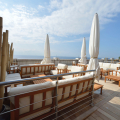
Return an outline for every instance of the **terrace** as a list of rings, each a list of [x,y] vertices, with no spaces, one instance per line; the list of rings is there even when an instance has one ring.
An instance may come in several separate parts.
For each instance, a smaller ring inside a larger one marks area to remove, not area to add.
[[[13,43],[9,44],[8,39],[8,30],[5,32],[3,32],[3,42],[2,39],[0,41],[2,48],[0,52],[2,59],[0,59],[1,63],[1,67],[0,69],[1,73],[0,86],[0,119],[23,120],[40,120],[38,119],[45,120],[53,119],[59,120],[64,119],[73,120],[87,119],[85,120],[93,119],[91,120],[97,119],[95,120],[108,119],[120,119],[120,97],[119,99],[120,93],[119,94],[120,88],[120,64],[116,64],[108,63],[98,62],[99,48],[100,41],[99,18],[97,12],[94,16],[91,28],[89,46],[89,52],[90,56],[89,65],[86,56],[86,40],[84,36],[81,51],[81,59],[77,58],[78,59],[74,61],[69,59],[69,62],[61,60],[61,64],[59,59],[51,61],[50,50],[49,37],[47,33],[45,44],[44,52],[44,56],[43,60],[31,64],[29,63],[27,64],[20,60],[19,62],[15,60],[15,64],[13,64],[13,55],[14,51],[13,47]],[[0,17],[0,21],[1,39],[2,37],[2,17]],[[68,63],[63,65],[63,62],[67,62]],[[101,74],[101,80],[98,79]],[[111,79],[116,81],[114,83]],[[67,64],[71,65],[73,66],[68,66]],[[106,84],[106,78],[108,79]],[[98,85],[97,81],[100,81]],[[101,92],[103,87],[103,93]]]

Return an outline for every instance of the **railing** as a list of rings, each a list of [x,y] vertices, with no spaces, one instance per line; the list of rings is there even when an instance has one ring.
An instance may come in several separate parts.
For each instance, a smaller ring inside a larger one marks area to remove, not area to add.
[[[0,99],[4,99],[12,97],[15,97],[15,100],[17,97],[18,102],[17,100],[18,105],[19,103],[18,97],[24,94],[27,94],[40,91],[40,93],[42,93],[43,95],[43,99],[40,101],[34,102],[33,98],[32,99],[30,99],[30,104],[20,107],[16,107],[8,111],[1,113],[0,114],[1,115],[8,113],[12,113],[15,112],[15,114],[19,115],[19,110],[22,108],[26,108],[24,107],[30,106],[30,111],[34,111],[32,106],[38,103],[42,102],[42,109],[45,108],[45,102],[50,99],[52,99],[54,101],[51,105],[51,109],[50,113],[45,115],[46,116],[40,115],[43,117],[37,119],[44,119],[50,116],[55,114],[55,118],[56,120],[62,116],[63,115],[89,102],[92,103],[84,107],[78,111],[77,112],[78,112],[83,109],[89,106],[89,105],[93,105],[93,90],[94,82],[90,84],[90,80],[92,79],[85,79],[87,80],[75,82],[74,84],[67,84],[60,86],[62,85],[58,85],[59,80],[56,80],[56,86],[54,87],[50,87],[42,89],[36,89],[38,90],[23,92],[25,93],[16,94],[9,96],[1,98]],[[91,72],[95,72],[95,70],[87,70],[89,71],[84,71],[78,72],[68,73],[53,75],[44,76],[42,77],[28,78],[17,80],[12,81],[0,82],[0,87],[6,85],[21,83],[31,81],[43,79],[57,77],[61,77],[61,76],[77,74]],[[61,96],[62,100],[62,102],[66,101],[63,99],[66,94],[69,94],[69,98],[71,99],[66,98],[66,99],[71,100],[72,97],[74,100],[72,104],[69,104],[69,106],[71,106],[77,103],[87,99],[91,99],[86,102],[78,106],[73,109],[72,109],[65,113],[58,116],[58,112],[59,112],[64,109],[68,107],[68,104],[63,107],[58,108],[60,107],[57,106],[61,103],[58,101],[58,97]],[[53,96],[49,98],[46,98],[46,92],[49,91],[50,91],[50,89],[54,90],[54,92],[55,92]],[[88,92],[89,92],[90,95],[81,99],[76,100],[76,97],[81,95]],[[66,85],[71,85],[70,90],[69,92],[65,92],[65,89]],[[58,94],[58,92],[59,88],[63,88],[63,92],[60,94]],[[85,93],[84,91],[86,82],[88,82],[87,85],[88,83]],[[76,85],[76,89],[74,91],[73,89],[73,85]],[[82,82],[83,84],[82,88],[78,88],[80,87],[79,86]],[[75,92],[75,95],[73,96],[71,96],[72,92]],[[80,92],[78,96],[78,91],[81,89],[81,94]],[[94,73],[93,76],[92,80],[94,81]],[[28,118],[26,119],[32,119],[32,117]],[[68,116],[67,117],[67,118],[71,116],[72,115]],[[45,91],[43,93],[41,91]],[[21,115],[19,116],[23,116],[25,115]],[[31,100],[33,101],[32,103]],[[39,109],[38,112],[40,111]],[[19,118],[18,115],[17,117]],[[32,94],[32,98],[33,96]],[[75,113],[72,114],[75,114],[76,112]],[[40,114],[39,112],[38,114]]]
[[[13,60],[15,64],[16,63],[19,65],[29,64],[42,63],[40,62],[44,59],[15,59]],[[58,63],[62,63],[68,65],[72,65],[72,64],[74,60],[77,64],[79,60],[75,59],[62,59],[54,60],[56,59],[51,59],[51,62],[55,64],[56,67],[58,64]],[[113,61],[108,59],[107,61],[111,63],[116,63],[120,61],[118,60],[113,60]],[[102,59],[98,59],[99,62],[106,62],[106,60]],[[89,59],[87,59],[87,65],[89,63]]]

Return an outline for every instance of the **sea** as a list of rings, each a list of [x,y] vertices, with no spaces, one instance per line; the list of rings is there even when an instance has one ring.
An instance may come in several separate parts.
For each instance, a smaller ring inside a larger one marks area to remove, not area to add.
[[[14,59],[43,59],[44,57],[45,56],[41,56],[27,55],[14,55]],[[59,58],[60,59],[70,59],[81,58],[76,56],[76,57],[60,56],[51,56],[51,60],[52,59],[55,57]],[[90,57],[87,57],[87,59],[90,59]],[[97,58],[100,59],[102,58]]]
[[[20,59],[43,59],[44,57],[45,56],[41,56],[27,55],[14,55],[14,59],[17,59],[15,58]],[[52,59],[55,57],[59,58],[60,59],[74,59],[79,57],[72,57],[58,56],[51,56],[51,60]]]

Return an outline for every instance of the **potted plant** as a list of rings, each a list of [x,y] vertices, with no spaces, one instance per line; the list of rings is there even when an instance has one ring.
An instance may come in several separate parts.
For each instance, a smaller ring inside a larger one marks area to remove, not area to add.
[[[0,77],[0,82],[4,82],[5,81],[6,73],[6,60],[7,46],[8,42],[6,41],[8,41],[7,37],[8,33],[8,30],[6,30],[6,34],[4,31],[3,34],[3,44],[2,41],[2,17],[0,17],[0,46],[2,46],[2,53],[0,48],[0,57],[1,55],[0,62],[0,74],[1,72]],[[6,111],[6,107],[3,103],[3,99],[0,99],[0,113],[4,113]],[[4,96],[4,86],[0,86],[0,98],[3,98]],[[1,115],[0,116],[0,120],[6,120],[6,117],[8,120],[8,117],[11,117],[7,114],[3,114]]]
[[[6,38],[6,34],[4,31],[3,35],[3,39],[2,50],[2,54],[1,67],[1,77],[0,82],[4,82],[5,81],[6,71],[6,40],[7,42]],[[5,110],[5,106],[3,104],[3,99],[0,99],[0,113],[4,112]],[[0,98],[3,98],[4,96],[4,86],[0,86]],[[1,120],[2,120],[3,117],[5,115],[1,115],[0,117],[1,117],[0,119]]]

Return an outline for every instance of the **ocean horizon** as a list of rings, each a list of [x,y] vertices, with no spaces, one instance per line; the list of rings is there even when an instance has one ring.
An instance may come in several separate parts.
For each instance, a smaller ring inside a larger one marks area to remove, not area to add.
[[[41,56],[29,55],[14,55],[14,59],[43,59],[44,57],[45,56]],[[75,57],[61,56],[51,56],[51,60],[52,59],[55,57],[59,58],[60,59],[70,59],[81,58],[79,57]],[[90,57],[87,57],[87,59],[90,59]],[[97,58],[100,59],[102,58]]]
[[[45,56],[41,56],[29,55],[14,55],[14,60],[15,58],[20,59],[43,59],[44,57]],[[74,59],[79,57],[72,57],[58,56],[51,56],[51,60],[52,59],[55,57],[59,58],[60,59]]]

